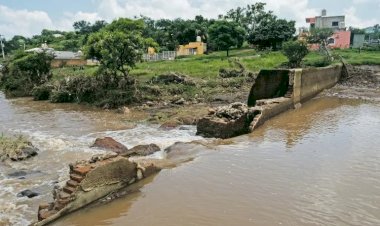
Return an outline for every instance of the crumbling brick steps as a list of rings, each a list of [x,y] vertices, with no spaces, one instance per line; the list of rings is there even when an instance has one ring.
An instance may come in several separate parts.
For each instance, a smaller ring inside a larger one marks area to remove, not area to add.
[[[76,174],[70,174],[70,179],[77,182],[78,183],[79,183],[85,178],[83,176]]]
[[[69,194],[71,194],[75,192],[76,190],[76,188],[75,187],[65,186],[63,187],[63,191]]]
[[[73,169],[73,173],[78,174],[76,175],[84,176],[89,172],[92,170],[92,166],[88,165],[84,166],[78,166]]]
[[[38,212],[38,221],[41,221],[50,217],[57,213],[59,211],[55,210],[41,209]]]
[[[137,160],[137,162],[131,161],[126,157],[118,155],[111,157],[107,155],[105,156],[97,157],[96,160],[92,159],[89,161],[82,161],[70,166],[70,178],[63,187],[55,191],[54,201],[52,203],[40,205],[38,211],[38,220],[39,222],[34,225],[45,225],[60,217],[78,209],[108,194],[121,188],[151,175],[159,171],[160,169],[148,161],[141,160]]]
[[[66,185],[73,188],[77,188],[77,187],[79,184],[77,181],[73,180],[68,180],[66,183]]]

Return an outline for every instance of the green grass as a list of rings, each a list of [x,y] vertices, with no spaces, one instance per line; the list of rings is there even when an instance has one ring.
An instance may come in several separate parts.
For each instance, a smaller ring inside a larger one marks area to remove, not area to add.
[[[312,51],[304,58],[303,63],[306,67],[316,67],[327,66],[328,62],[326,62],[326,59],[324,55],[318,52],[314,51]]]
[[[171,61],[148,62],[138,63],[136,67],[131,71],[131,75],[142,81],[146,81],[150,79],[154,76],[171,72],[176,72],[188,75],[195,78],[205,79],[209,80],[218,78],[219,70],[222,68],[230,68],[236,66],[229,62],[225,51],[219,51],[207,55],[189,56]],[[247,70],[257,72],[262,69],[267,69],[276,68],[287,62],[286,57],[280,52],[258,52],[253,49],[242,49],[238,50],[230,50],[230,59],[238,58]],[[362,51],[360,54],[358,50],[349,49],[345,50],[334,50],[333,52],[342,56],[348,63],[356,65],[365,64],[371,64],[380,65],[380,52],[376,51]],[[80,75],[93,75],[97,69],[97,67],[85,67],[84,70],[78,70],[74,71],[73,68],[67,68],[53,69],[53,74],[55,79],[67,76]],[[317,52],[311,52],[304,60],[304,64],[307,66],[324,66],[324,56]]]
[[[347,49],[345,50],[335,50],[334,52],[342,56],[347,62],[348,63],[354,65],[380,65],[380,51],[363,51],[359,52],[359,50],[355,49]]]
[[[151,78],[151,77],[169,72],[177,72],[185,74],[195,78],[210,79],[218,77],[219,71],[222,68],[230,68],[235,66],[229,62],[225,52],[215,52],[211,54],[199,56],[192,56],[172,61],[146,62],[138,64],[136,68],[131,71],[131,74],[143,80]],[[258,71],[264,68],[272,68],[280,66],[282,63],[286,62],[286,58],[279,52],[265,53],[258,53],[254,50],[250,49],[245,49],[241,50],[234,50],[230,51],[230,59],[239,58],[241,63],[249,70],[254,71]]]

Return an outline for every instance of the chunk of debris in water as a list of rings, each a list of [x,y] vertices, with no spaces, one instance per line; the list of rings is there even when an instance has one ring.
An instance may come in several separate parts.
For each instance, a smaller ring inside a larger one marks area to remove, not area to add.
[[[26,190],[24,190],[17,194],[17,197],[26,197],[31,198],[35,197],[39,195],[39,193],[32,191],[28,189]]]
[[[110,137],[105,137],[103,138],[97,138],[94,143],[91,147],[94,147],[112,151],[119,154],[123,153],[129,150],[128,149],[128,148],[122,144]]]
[[[132,162],[126,157],[118,155],[110,155],[100,156],[98,155],[95,162],[94,159],[87,161],[80,161],[74,164],[70,165],[70,178],[63,187],[53,189],[54,203],[40,205],[38,212],[38,218],[39,222],[35,224],[36,226],[45,225],[52,222],[58,218],[85,206],[108,195],[142,179],[153,175],[161,169],[150,162],[136,159]],[[140,147],[134,151],[144,154],[158,149],[153,145],[147,145],[147,149]]]

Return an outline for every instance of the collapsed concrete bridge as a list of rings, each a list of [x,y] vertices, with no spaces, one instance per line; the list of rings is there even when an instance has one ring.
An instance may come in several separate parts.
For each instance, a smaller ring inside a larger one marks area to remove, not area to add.
[[[197,134],[207,137],[226,138],[237,136],[251,132],[261,125],[269,119],[281,113],[293,108],[299,108],[302,103],[314,97],[321,92],[336,85],[345,71],[345,67],[341,65],[336,65],[332,66],[319,68],[295,69],[261,70],[256,78],[249,95],[247,105],[245,108],[235,103],[228,107],[223,107],[213,111],[207,116],[199,120],[197,127]],[[233,109],[232,112],[238,111],[240,113],[239,117],[229,117],[228,112],[228,108]]]

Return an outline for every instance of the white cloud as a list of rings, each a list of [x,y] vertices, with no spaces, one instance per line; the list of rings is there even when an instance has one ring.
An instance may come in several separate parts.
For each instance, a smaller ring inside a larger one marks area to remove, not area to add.
[[[103,19],[96,13],[90,13],[79,11],[75,13],[71,13],[69,12],[63,13],[62,17],[56,21],[53,21],[49,16],[47,12],[41,11],[15,10],[2,5],[0,5],[0,34],[5,36],[6,38],[10,38],[15,35],[22,35],[28,37],[38,34],[40,34],[43,29],[70,30],[74,30],[72,26],[75,21],[84,20],[91,22]]]
[[[371,0],[353,0],[353,4],[363,4],[371,2]]]
[[[346,26],[350,26],[359,28],[363,28],[371,26],[379,22],[374,19],[368,19],[370,20],[361,19],[357,14],[356,7],[355,9],[352,5],[351,7],[344,9],[344,13],[346,16]]]
[[[120,17],[131,17],[143,15],[156,19],[161,18],[167,18],[172,19],[177,17],[188,18],[193,16],[193,9],[190,5],[188,0],[178,0],[174,1],[160,0],[152,0],[130,1],[106,0],[101,0],[98,9],[100,15],[108,20]]]
[[[55,25],[55,28],[59,30],[72,30],[73,28],[73,23],[77,21],[84,20],[92,23],[98,20],[102,20],[102,18],[96,13],[88,13],[80,11],[75,13],[68,12],[64,13],[63,17],[59,20],[57,22]]]
[[[206,1],[186,0],[177,0],[173,1],[163,0],[142,0],[138,1],[134,0],[100,0],[98,12],[100,16],[109,20],[119,17],[130,17],[144,15],[155,19],[162,18],[166,18],[171,19],[180,17],[183,18],[193,18],[197,15],[202,15],[209,18],[217,18],[218,14],[223,14],[229,10],[238,6],[245,6],[259,1],[245,0],[236,1],[226,0],[210,0]],[[267,9],[272,10],[281,17],[284,18],[295,20],[299,26],[304,25],[305,18],[319,14],[316,9],[309,9],[308,6],[309,0],[289,0],[285,1],[271,0],[260,0],[267,3]]]
[[[315,16],[320,14],[320,9],[310,7],[311,0],[226,0],[129,0],[91,0],[98,6],[91,12],[78,11],[76,12],[65,12],[53,20],[49,17],[48,13],[43,11],[16,10],[0,4],[0,32],[9,37],[18,34],[29,36],[40,33],[42,29],[73,30],[72,25],[75,21],[82,20],[86,20],[92,22],[103,19],[109,21],[119,17],[132,17],[142,15],[148,16],[155,19],[164,18],[173,19],[178,17],[187,19],[192,18],[197,15],[202,15],[208,18],[216,18],[220,14],[224,14],[230,9],[240,6],[245,6],[259,1],[267,3],[266,9],[274,11],[280,18],[295,20],[297,27],[306,26],[305,18]],[[363,7],[365,3],[370,4],[375,2],[380,4],[380,0],[353,0],[348,2],[353,6],[343,10],[346,15],[346,22],[347,26],[363,27],[372,25],[376,23],[375,19],[362,19],[354,6]],[[379,17],[374,15],[373,18]],[[321,2],[322,5],[325,1]]]
[[[5,6],[0,5],[0,30],[3,35],[8,38],[16,34],[22,34],[20,35],[30,36],[34,34],[40,33],[43,28],[54,28],[53,23],[49,16],[46,12],[40,11],[16,10],[14,10]]]

